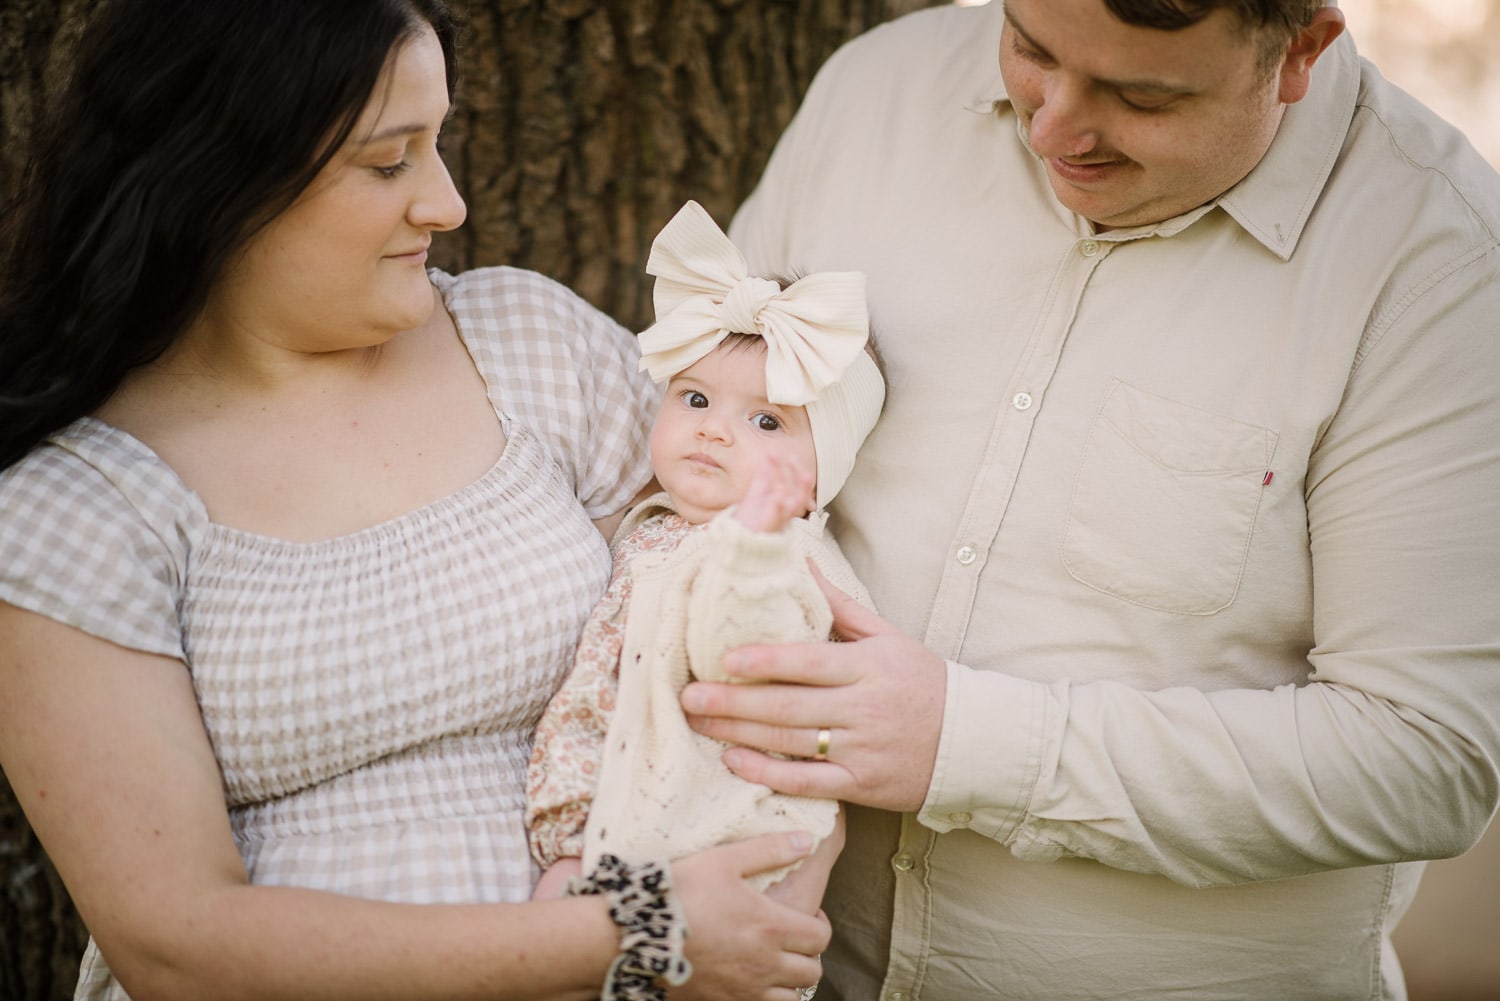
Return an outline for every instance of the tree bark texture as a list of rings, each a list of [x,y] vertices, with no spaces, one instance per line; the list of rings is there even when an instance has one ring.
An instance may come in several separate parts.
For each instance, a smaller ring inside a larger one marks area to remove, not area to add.
[[[77,978],[79,961],[88,937],[62,884],[16,804],[4,774],[0,772],[0,882],[4,882],[0,900],[0,999],[19,1001],[50,1001],[71,998]]]
[[[933,0],[623,0],[609,4],[582,0],[474,0],[467,4],[468,43],[460,59],[462,100],[450,128],[454,177],[469,199],[469,223],[441,242],[435,259],[445,268],[516,262],[560,279],[635,330],[651,322],[649,285],[642,269],[651,238],[687,197],[697,198],[723,225],[752,186],[815,70],[839,43],[886,17],[931,4]]]
[[[651,323],[650,285],[643,268],[651,239],[684,200],[695,197],[724,225],[751,188],[818,66],[840,43],[879,22],[938,0],[450,0],[467,23],[460,55],[460,88],[445,139],[445,156],[470,209],[466,226],[435,241],[432,263],[450,271],[501,263],[531,268],[569,285],[634,330]],[[0,1001],[57,1001],[70,997],[86,935],[64,889],[0,775]],[[26,138],[69,69],[69,55],[96,0],[0,0],[0,205],[11,199],[22,181]]]

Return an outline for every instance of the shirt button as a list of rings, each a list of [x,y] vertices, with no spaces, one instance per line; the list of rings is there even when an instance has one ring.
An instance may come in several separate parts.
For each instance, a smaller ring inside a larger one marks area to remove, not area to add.
[[[949,815],[949,820],[956,825],[968,825],[972,820],[972,813],[965,811],[959,811]]]
[[[887,1001],[905,1001],[906,997],[905,993],[901,991],[892,991],[887,994]]]
[[[1012,402],[1016,410],[1023,411],[1028,410],[1033,404],[1033,398],[1029,393],[1021,392],[1014,395]]]
[[[956,553],[957,562],[961,565],[966,566],[970,565],[977,559],[977,552],[972,546],[964,545],[959,548]]]
[[[895,869],[902,872],[907,872],[914,868],[915,862],[914,858],[910,852],[903,850],[895,855],[892,860],[892,864]]]
[[[1100,246],[1097,240],[1090,239],[1085,239],[1078,244],[1079,252],[1086,257],[1093,257],[1099,252]]]

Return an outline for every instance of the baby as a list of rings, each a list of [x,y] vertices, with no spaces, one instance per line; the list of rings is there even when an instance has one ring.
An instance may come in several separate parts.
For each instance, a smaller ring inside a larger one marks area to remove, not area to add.
[[[529,773],[527,821],[534,858],[545,871],[535,896],[559,894],[570,876],[592,870],[602,853],[632,862],[675,858],[721,842],[779,830],[806,830],[835,853],[842,839],[837,802],[782,795],[733,775],[720,760],[725,745],[689,729],[677,698],[690,679],[723,681],[722,654],[745,643],[828,640],[833,617],[807,563],[868,607],[869,598],[825,529],[827,505],[846,480],[858,449],[880,415],[886,387],[870,353],[862,274],[814,273],[788,286],[747,275],[746,261],[699,204],[689,201],[657,236],[648,261],[658,322],[640,335],[643,368],[668,387],[649,439],[653,470],[661,491],[632,509],[614,538],[614,577],[583,632],[572,672],[550,704],[537,729]],[[816,912],[824,887],[789,880],[782,899]],[[752,878],[762,888],[787,875],[779,871]]]

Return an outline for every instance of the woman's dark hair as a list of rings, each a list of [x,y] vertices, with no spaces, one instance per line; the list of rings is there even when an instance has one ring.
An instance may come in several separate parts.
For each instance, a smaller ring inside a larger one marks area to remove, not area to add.
[[[77,50],[73,75],[35,135],[20,193],[0,222],[0,471],[11,465],[48,434],[97,408],[113,393],[129,370],[161,355],[201,312],[213,284],[246,240],[290,205],[338,150],[368,101],[392,52],[427,24],[435,31],[446,57],[450,98],[454,89],[456,23],[442,0],[112,0],[95,14]]]

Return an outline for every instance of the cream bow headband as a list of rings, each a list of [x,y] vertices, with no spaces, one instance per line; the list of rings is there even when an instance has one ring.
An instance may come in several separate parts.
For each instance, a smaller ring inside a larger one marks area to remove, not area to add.
[[[654,239],[646,270],[657,278],[653,297],[658,322],[640,334],[641,368],[662,383],[712,352],[730,332],[763,336],[767,346],[766,384],[768,401],[789,406],[807,405],[818,460],[816,503],[822,509],[843,486],[859,448],[879,417],[885,394],[884,380],[864,348],[869,337],[864,275],[857,272],[825,272],[808,275],[783,290],[775,281],[749,276],[746,260],[698,202],[688,201]]]

